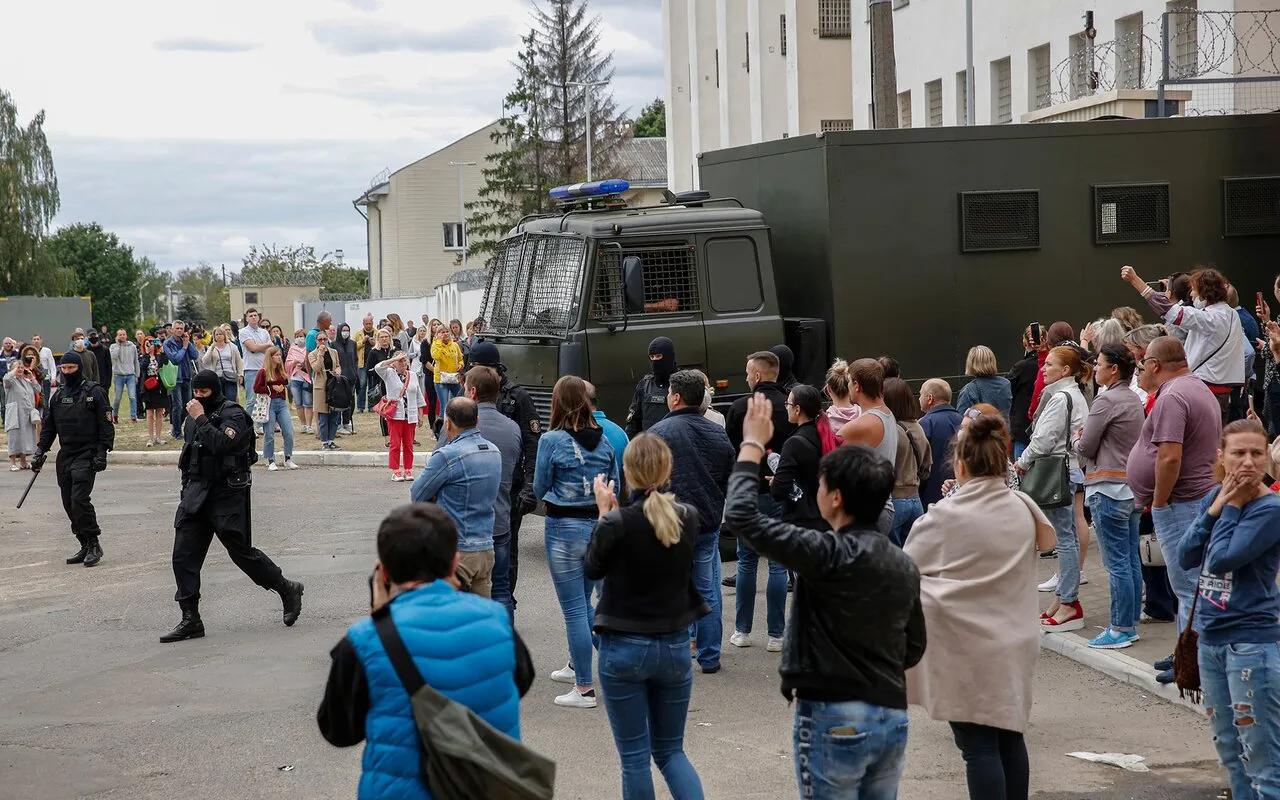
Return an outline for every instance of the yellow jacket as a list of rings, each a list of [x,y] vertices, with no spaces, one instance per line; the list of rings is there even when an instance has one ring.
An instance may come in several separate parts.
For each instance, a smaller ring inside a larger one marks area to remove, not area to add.
[[[437,373],[442,372],[456,373],[461,371],[463,363],[463,358],[461,350],[458,344],[452,341],[447,344],[437,339],[432,341],[430,352],[436,366]]]

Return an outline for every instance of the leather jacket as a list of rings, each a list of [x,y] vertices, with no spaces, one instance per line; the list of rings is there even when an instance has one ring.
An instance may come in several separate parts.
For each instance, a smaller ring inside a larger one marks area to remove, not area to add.
[[[853,525],[835,532],[816,531],[769,518],[758,511],[759,477],[756,463],[738,461],[730,477],[725,519],[755,552],[797,573],[790,620],[787,624],[780,667],[783,696],[825,702],[860,701],[885,708],[907,708],[905,671],[919,662],[925,651],[926,637],[920,597],[920,579],[915,563],[882,533],[869,526]]]

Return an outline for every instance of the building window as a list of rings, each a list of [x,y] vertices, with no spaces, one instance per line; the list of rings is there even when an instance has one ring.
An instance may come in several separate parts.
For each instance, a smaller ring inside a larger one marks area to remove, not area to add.
[[[926,83],[926,90],[928,113],[928,127],[943,127],[942,83],[941,79]]]
[[[1071,36],[1069,42],[1071,73],[1070,100],[1090,95],[1090,84],[1093,67],[1089,57],[1089,48],[1087,38],[1082,32]]]
[[[912,128],[912,114],[911,93],[909,90],[898,94],[897,98],[898,106],[898,124],[899,128]]]
[[[1028,84],[1029,90],[1028,105],[1033,111],[1047,108],[1052,104],[1051,95],[1051,83],[1050,44],[1045,44],[1028,51]]]
[[[443,224],[444,250],[461,250],[465,246],[463,226],[463,223],[447,222]]]
[[[967,71],[961,71],[956,74],[956,125],[967,125],[968,115],[968,106]]]
[[[1116,89],[1141,89],[1144,82],[1143,70],[1143,15],[1139,13],[1116,20]]]
[[[1175,0],[1168,3],[1166,7],[1170,15],[1168,23],[1172,54],[1169,74],[1174,78],[1195,77],[1199,75],[1198,56],[1198,13],[1196,0]]]
[[[786,15],[782,14],[780,17],[780,53],[783,57],[787,55],[787,24]]]
[[[255,305],[259,303],[259,292],[250,292],[246,291],[244,294],[244,305]]]
[[[849,38],[851,34],[851,10],[849,0],[818,0],[819,38]]]
[[[991,124],[1003,124],[1012,122],[1011,87],[1011,59],[1007,57],[990,63],[990,70],[991,92]]]
[[[854,130],[853,119],[825,119],[820,121],[820,129],[822,133],[833,132],[850,131]]]

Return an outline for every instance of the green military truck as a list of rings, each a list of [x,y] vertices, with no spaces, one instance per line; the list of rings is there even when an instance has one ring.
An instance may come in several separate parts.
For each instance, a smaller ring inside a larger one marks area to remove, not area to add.
[[[577,374],[595,383],[603,410],[621,423],[638,378],[648,370],[647,344],[656,335],[672,338],[680,365],[704,370],[717,387],[717,405],[745,392],[745,355],[784,342],[795,350],[797,378],[818,384],[832,357],[896,356],[909,380],[948,376],[961,383],[966,350],[975,343],[992,346],[1006,370],[1020,354],[1020,334],[1029,321],[1067,320],[1076,328],[1120,305],[1135,305],[1151,322],[1156,319],[1118,275],[1125,263],[1150,277],[1213,262],[1235,283],[1243,299],[1272,287],[1280,225],[1280,114],[828,133],[723,150],[699,156],[702,193],[668,197],[668,204],[643,208],[619,207],[609,198],[611,182],[560,192],[579,207],[523,220],[497,245],[482,315],[511,375],[532,392],[546,418],[551,388],[560,375]]]

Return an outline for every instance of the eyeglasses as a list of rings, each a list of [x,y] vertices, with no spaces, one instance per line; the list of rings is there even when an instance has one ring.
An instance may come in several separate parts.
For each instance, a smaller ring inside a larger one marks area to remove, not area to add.
[[[785,401],[784,403],[785,407],[789,408],[793,408],[798,407],[798,404],[790,402],[791,401]]]

